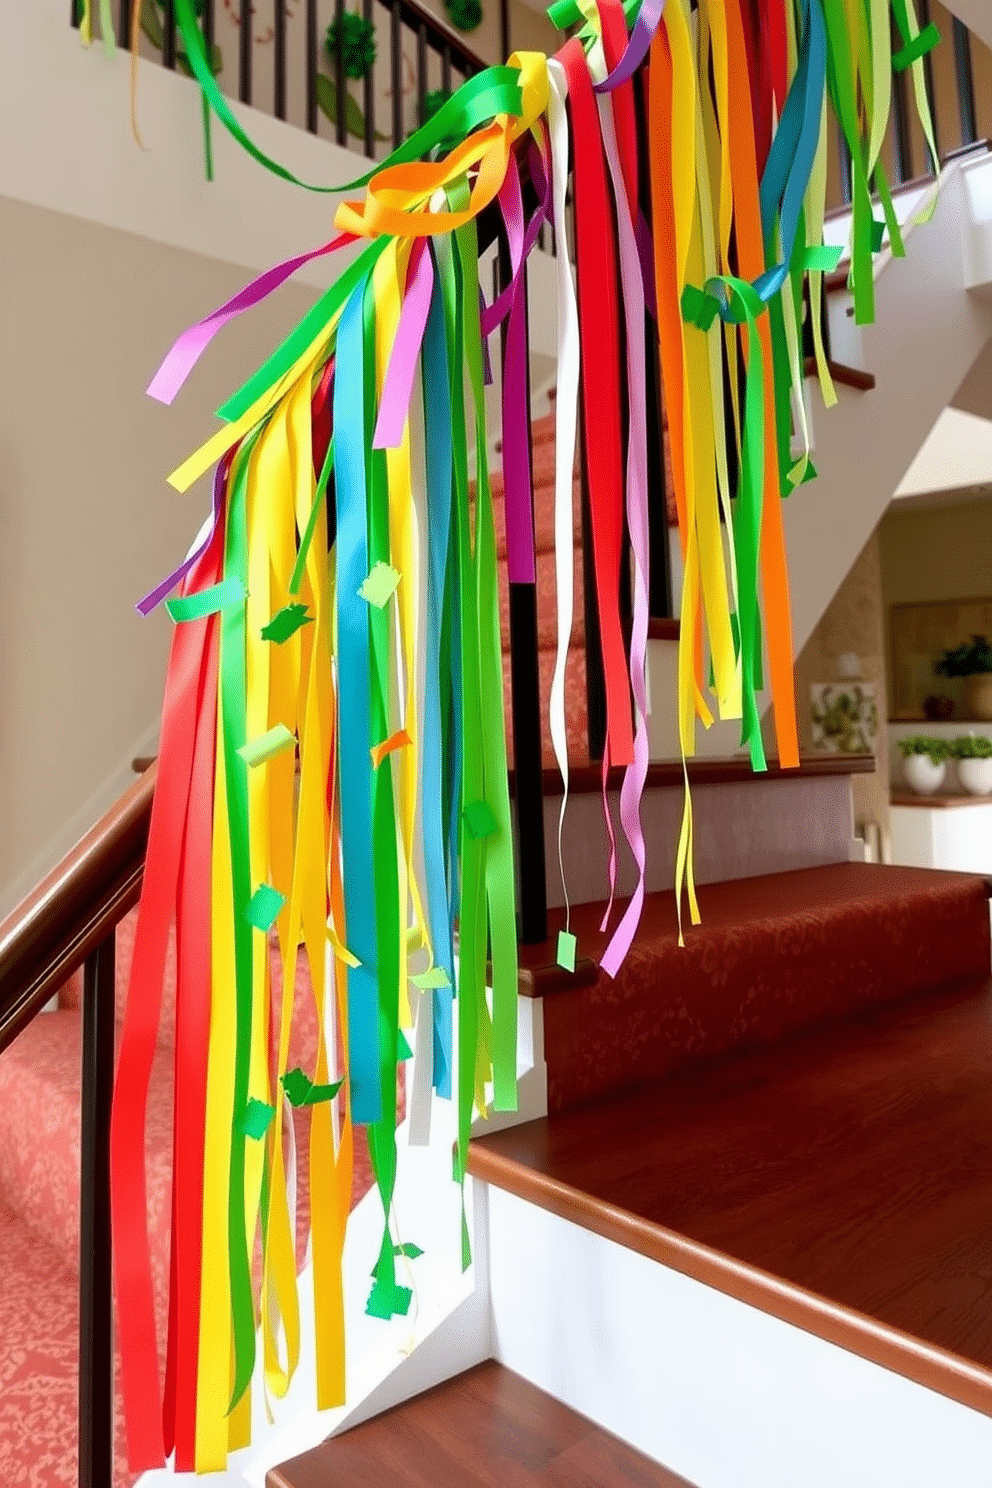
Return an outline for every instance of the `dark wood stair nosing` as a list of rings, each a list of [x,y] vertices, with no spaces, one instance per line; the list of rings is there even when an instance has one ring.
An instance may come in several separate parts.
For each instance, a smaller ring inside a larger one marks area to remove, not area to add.
[[[872,755],[825,754],[804,757],[797,767],[782,767],[776,759],[769,759],[767,771],[754,772],[748,757],[743,755],[720,759],[690,758],[686,763],[690,786],[751,782],[759,784],[771,781],[873,773],[876,761]],[[599,793],[602,788],[602,765],[594,762],[569,765],[569,795]],[[682,761],[678,760],[660,760],[649,763],[645,789],[682,786],[684,782]],[[556,766],[544,768],[542,783],[545,797],[553,797],[562,794],[561,777]],[[609,770],[607,784],[608,790],[619,790],[625,773],[621,766]],[[511,768],[509,772],[510,795],[515,795],[515,771]]]
[[[504,1190],[563,1219],[756,1308],[987,1415],[992,1416],[992,1372],[956,1354],[826,1298],[668,1228],[638,1216],[487,1149],[485,1139],[471,1142],[467,1169],[473,1178]]]

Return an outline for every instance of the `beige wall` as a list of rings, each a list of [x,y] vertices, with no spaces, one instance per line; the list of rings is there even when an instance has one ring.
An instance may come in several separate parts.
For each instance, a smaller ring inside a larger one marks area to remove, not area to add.
[[[794,664],[801,752],[813,750],[810,710],[810,684],[837,680],[836,658],[843,652],[855,652],[862,660],[864,680],[876,684],[880,726],[875,775],[852,776],[855,821],[867,819],[876,821],[887,836],[889,828],[889,776],[886,731],[887,711],[880,546],[877,532],[872,534]]]
[[[883,591],[886,606],[893,603],[975,597],[992,592],[992,497],[973,501],[900,510],[897,502],[890,508],[879,527]]]
[[[154,744],[171,625],[162,613],[143,621],[134,611],[134,602],[182,558],[210,503],[206,479],[182,498],[164,483],[169,471],[217,426],[211,412],[287,331],[311,301],[310,293],[292,285],[220,335],[171,411],[145,397],[143,389],[175,334],[240,288],[247,275],[238,268],[0,197],[3,272],[0,276],[0,914],[95,820],[129,782],[131,755]]]

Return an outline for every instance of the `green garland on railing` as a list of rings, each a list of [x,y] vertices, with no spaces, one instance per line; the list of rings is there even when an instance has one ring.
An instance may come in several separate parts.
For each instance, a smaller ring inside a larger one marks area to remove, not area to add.
[[[374,65],[377,55],[374,23],[353,12],[346,12],[328,26],[325,41],[325,49],[332,62],[341,56],[346,77],[357,80],[366,77]]]

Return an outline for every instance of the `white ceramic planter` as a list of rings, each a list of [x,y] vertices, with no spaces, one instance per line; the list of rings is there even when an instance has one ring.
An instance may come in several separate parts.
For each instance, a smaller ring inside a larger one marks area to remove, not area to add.
[[[992,794],[992,758],[964,758],[957,761],[958,776],[964,789],[971,794],[980,796]]]
[[[902,762],[903,776],[906,783],[916,794],[930,795],[938,791],[945,779],[946,767],[944,760],[935,765],[926,754],[911,754],[904,757]]]

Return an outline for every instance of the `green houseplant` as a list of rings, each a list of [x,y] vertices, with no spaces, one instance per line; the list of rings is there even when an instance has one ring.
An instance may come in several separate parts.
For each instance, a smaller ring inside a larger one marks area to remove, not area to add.
[[[951,752],[956,762],[959,779],[966,790],[971,794],[982,796],[992,794],[992,739],[985,735],[970,734],[954,739],[951,744]]]
[[[992,720],[992,646],[986,636],[974,633],[968,640],[957,647],[945,651],[934,664],[935,675],[950,677],[960,677],[966,679],[965,692],[965,703],[969,717],[985,721]]]
[[[950,753],[948,741],[926,736],[909,736],[898,741],[903,760],[903,776],[908,786],[917,794],[926,795],[934,794],[944,782],[946,771],[946,761]]]

